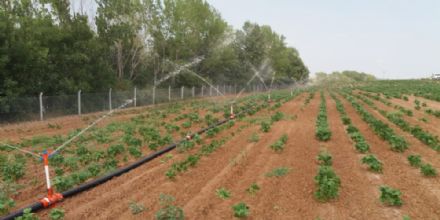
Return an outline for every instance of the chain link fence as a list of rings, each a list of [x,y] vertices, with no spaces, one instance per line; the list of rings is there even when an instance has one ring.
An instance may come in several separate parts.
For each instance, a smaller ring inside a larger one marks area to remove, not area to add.
[[[5,98],[0,98],[0,124],[28,121],[44,120],[57,117],[72,115],[79,115],[98,112],[108,111],[117,108],[127,102],[127,100],[132,100],[132,103],[126,107],[132,107],[147,106],[157,104],[196,98],[238,94],[243,89],[245,93],[258,92],[264,92],[268,89],[261,85],[253,85],[246,87],[242,87],[235,85],[215,85],[215,86],[168,88],[133,89],[129,91],[116,91],[111,89],[107,92],[95,93],[83,93],[79,91],[75,94],[70,95],[50,96],[46,96],[42,93],[35,97],[27,97]],[[272,89],[277,89],[286,88],[286,85],[274,85]]]

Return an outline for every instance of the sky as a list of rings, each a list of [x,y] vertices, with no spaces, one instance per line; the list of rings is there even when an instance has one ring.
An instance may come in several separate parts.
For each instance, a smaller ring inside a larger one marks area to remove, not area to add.
[[[399,79],[428,77],[435,73],[440,73],[440,0],[313,0],[207,0],[222,16],[228,23],[237,29],[241,28],[245,20],[271,26],[276,32],[285,36],[288,45],[297,48],[304,62],[308,67],[311,73],[320,72],[328,72],[347,70],[354,70],[370,73],[380,78],[387,79]]]

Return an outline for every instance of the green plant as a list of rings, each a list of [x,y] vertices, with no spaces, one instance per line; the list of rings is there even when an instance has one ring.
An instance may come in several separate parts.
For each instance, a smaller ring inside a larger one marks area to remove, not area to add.
[[[409,155],[407,158],[411,166],[416,167],[420,167],[422,162],[421,157],[420,155]]]
[[[400,197],[401,195],[401,194],[400,190],[394,189],[388,186],[380,186],[380,191],[381,195],[380,196],[380,200],[383,204],[393,206],[401,206],[403,203]]]
[[[254,133],[253,132],[251,136],[248,140],[250,141],[248,142],[254,142],[254,143],[258,142],[260,138],[258,134],[255,132]]]
[[[190,128],[192,126],[192,122],[190,121],[186,121],[182,123],[182,127],[185,128]]]
[[[130,201],[129,206],[130,210],[133,215],[136,215],[141,213],[146,210],[145,206],[141,204],[137,203],[133,201]]]
[[[338,177],[330,166],[320,166],[318,172],[317,176],[315,176],[315,184],[316,182],[318,188],[316,192],[315,193],[315,197],[320,201],[327,201],[329,200],[337,197],[339,193],[339,189],[341,182],[340,183],[340,178]]]
[[[11,197],[10,199],[8,193],[4,192],[4,191],[2,188],[0,192],[0,214],[7,214],[11,208],[15,207],[15,202]]]
[[[404,215],[402,219],[405,220],[411,220],[411,219],[408,215]]]
[[[220,188],[216,190],[216,194],[219,198],[223,199],[227,199],[231,197],[231,195],[230,191],[229,191],[225,188]]]
[[[318,162],[319,160],[320,165],[327,166],[331,166],[332,164],[332,158],[331,154],[326,151],[321,151],[317,157]]]
[[[252,195],[256,193],[260,190],[260,188],[258,184],[254,182],[254,183],[251,184],[249,188],[246,189],[246,192]]]
[[[278,167],[267,173],[266,174],[267,177],[279,177],[284,176],[288,174],[290,170],[288,167]]]
[[[437,172],[435,168],[430,164],[422,164],[420,168],[421,172],[424,176],[428,176],[430,177],[437,176]]]
[[[374,155],[367,155],[362,158],[362,163],[368,165],[370,170],[380,173],[382,172],[382,162],[377,159]]]
[[[155,216],[157,220],[183,220],[184,218],[184,213],[182,209],[181,208],[174,205],[175,198],[169,195],[163,194],[161,194],[159,200],[159,201],[161,208],[156,214]]]
[[[250,212],[249,207],[243,202],[241,202],[237,204],[232,206],[233,212],[235,217],[240,218],[244,218],[249,216]]]
[[[273,115],[271,117],[271,121],[274,122],[281,121],[279,120],[283,119],[284,115],[282,112],[278,112],[278,111]]]
[[[271,125],[269,122],[262,121],[260,125],[261,125],[261,131],[266,132],[266,133],[270,131]]]
[[[142,153],[138,146],[129,146],[128,149],[129,153],[136,158],[138,158],[142,156]]]
[[[23,215],[16,218],[14,219],[17,220],[38,220],[39,218],[35,216],[35,214],[30,211],[33,211],[29,208],[26,208],[25,210],[24,208]]]
[[[111,145],[107,150],[107,154],[110,156],[115,156],[124,152],[125,150],[124,146],[121,144],[114,144],[116,145]]]
[[[326,141],[330,140],[332,133],[329,128],[328,122],[327,120],[326,103],[325,98],[323,92],[321,92],[321,101],[320,108],[316,122],[316,132],[315,134],[318,140],[322,141]]]
[[[355,144],[355,146],[356,150],[361,153],[365,153],[369,151],[369,147],[368,143],[364,142],[366,141],[362,141]]]
[[[285,143],[287,142],[288,137],[285,133],[284,136],[283,134],[281,138],[280,136],[280,140],[279,138],[275,143],[270,146],[272,150],[276,151],[277,152],[282,151],[284,148]]]
[[[59,220],[64,219],[65,214],[64,210],[56,208],[51,210],[49,216],[51,220]]]

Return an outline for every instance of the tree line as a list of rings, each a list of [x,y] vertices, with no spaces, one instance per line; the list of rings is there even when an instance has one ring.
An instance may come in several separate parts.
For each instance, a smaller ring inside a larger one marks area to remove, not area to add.
[[[91,0],[96,9],[93,16],[73,10],[70,0],[1,0],[0,5],[0,101],[20,96],[34,96],[40,92],[52,95],[72,94],[79,90],[86,92],[104,91],[111,87],[115,89],[126,89],[136,86],[140,88],[148,87],[174,71],[179,70],[180,66],[199,58],[201,62],[187,68],[180,68],[184,73],[173,75],[159,86],[200,86],[204,83],[191,72],[192,71],[214,83],[237,84],[246,83],[261,66],[265,66],[266,75],[262,78],[268,82],[272,80],[272,72],[275,76],[275,81],[290,82],[306,79],[309,73],[296,48],[288,47],[283,36],[272,30],[270,26],[247,22],[238,30],[234,30],[221,16],[219,12],[204,0]]]

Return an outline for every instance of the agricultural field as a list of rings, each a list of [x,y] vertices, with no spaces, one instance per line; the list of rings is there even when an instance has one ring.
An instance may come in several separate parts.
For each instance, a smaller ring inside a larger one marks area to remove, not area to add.
[[[335,88],[314,86],[301,89],[273,91],[269,100],[267,93],[251,94],[241,98],[234,104],[235,117],[231,117],[229,100],[197,100],[145,108],[128,109],[118,112],[87,132],[49,159],[53,186],[56,192],[64,192],[94,180],[161,150],[172,143],[178,143],[175,148],[132,170],[95,187],[59,202],[55,207],[24,216],[45,219],[236,219],[244,218],[259,219],[440,219],[440,180],[438,176],[440,143],[440,84],[428,81],[373,81],[350,87]],[[36,201],[46,195],[46,186],[42,162],[36,158],[1,145],[0,158],[1,178],[0,211],[3,216]],[[15,146],[35,152],[55,149],[69,138],[78,134],[79,129],[98,118],[99,114],[55,120],[49,122],[17,124],[2,129],[1,140]],[[209,128],[203,133],[193,134],[203,128]]]

